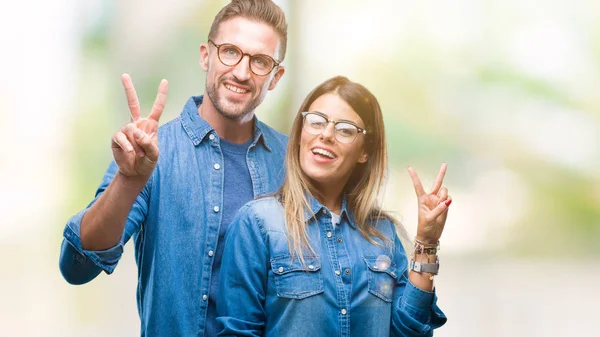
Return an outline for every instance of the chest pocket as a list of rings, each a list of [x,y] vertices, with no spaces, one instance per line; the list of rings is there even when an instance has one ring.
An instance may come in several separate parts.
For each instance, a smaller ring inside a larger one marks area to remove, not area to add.
[[[395,264],[388,259],[376,258],[371,258],[365,257],[364,260],[368,269],[368,289],[370,293],[386,302],[392,302],[393,298],[393,292],[397,277],[397,268]]]
[[[312,256],[304,257],[305,263],[303,264],[297,257],[292,261],[291,256],[285,256],[271,259],[271,268],[274,275],[274,279],[278,296],[283,298],[298,299],[302,299],[324,292],[322,273],[321,270],[321,262],[319,257]]]

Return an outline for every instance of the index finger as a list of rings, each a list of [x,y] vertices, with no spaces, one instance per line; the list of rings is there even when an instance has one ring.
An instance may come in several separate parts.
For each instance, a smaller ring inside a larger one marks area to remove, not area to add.
[[[131,78],[129,74],[122,74],[122,82],[124,87],[129,109],[131,114],[131,121],[134,122],[140,119],[140,110],[139,101]]]
[[[437,194],[442,185],[443,181],[446,171],[447,166],[446,163],[443,163],[437,176],[433,184],[431,194]]]
[[[421,182],[416,172],[413,168],[409,166],[408,169],[410,175],[412,179],[415,190],[417,197],[420,197],[426,194],[423,187]]]
[[[158,92],[150,114],[148,118],[152,119],[158,122],[161,116],[165,106],[166,102],[166,97],[168,90],[168,81],[164,78],[159,85]]]

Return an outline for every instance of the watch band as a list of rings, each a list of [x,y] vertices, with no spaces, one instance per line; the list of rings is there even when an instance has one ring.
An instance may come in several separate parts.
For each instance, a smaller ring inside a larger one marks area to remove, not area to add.
[[[416,272],[426,272],[435,275],[437,275],[439,271],[439,258],[438,256],[435,263],[422,263],[417,261],[411,260],[410,263],[410,270],[412,270]]]

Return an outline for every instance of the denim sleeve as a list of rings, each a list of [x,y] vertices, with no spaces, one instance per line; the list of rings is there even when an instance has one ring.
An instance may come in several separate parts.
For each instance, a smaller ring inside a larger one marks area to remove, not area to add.
[[[63,232],[64,237],[61,247],[59,266],[61,272],[66,281],[72,284],[83,284],[90,281],[103,271],[110,275],[113,272],[123,252],[123,246],[134,234],[138,232],[144,220],[148,210],[148,184],[136,199],[126,221],[123,236],[117,245],[106,250],[100,251],[96,251],[84,250],[81,245],[80,226],[83,217],[88,210],[106,189],[117,172],[117,166],[113,161],[107,170],[100,186],[97,190],[95,198],[86,208],[70,218],[67,223]]]
[[[392,316],[391,336],[433,336],[433,330],[443,325],[447,321],[446,317],[436,304],[437,300],[435,293],[422,290],[413,285],[408,278],[407,259],[405,252],[400,241],[396,235],[394,235],[394,262],[399,267],[398,271],[403,271],[397,280],[394,292],[394,308]]]
[[[258,219],[248,204],[241,208],[228,229],[223,255],[220,274],[219,297],[217,301],[217,323],[220,331],[218,336],[262,336],[265,327],[266,317],[264,305],[266,295],[268,252]]]

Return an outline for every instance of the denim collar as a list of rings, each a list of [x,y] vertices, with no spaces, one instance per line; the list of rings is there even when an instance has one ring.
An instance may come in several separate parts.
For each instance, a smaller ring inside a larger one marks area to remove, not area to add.
[[[320,203],[315,197],[307,193],[307,199],[309,203],[311,210],[305,212],[305,221],[307,221],[314,217],[318,215],[322,215],[322,212],[324,209],[330,212],[327,208]],[[354,219],[354,215],[352,211],[348,209],[347,198],[345,194],[342,201],[342,205],[340,213],[340,220],[344,217],[347,219],[349,224],[354,228],[357,228]]]
[[[207,123],[200,115],[198,112],[198,108],[202,103],[203,99],[203,95],[199,96],[192,96],[186,103],[180,116],[181,122],[185,131],[192,141],[194,146],[198,146],[211,131],[215,129]],[[263,132],[261,126],[264,124],[255,117],[253,118],[254,124],[254,131],[252,144],[250,146],[254,146],[260,142],[268,152],[272,151]]]

